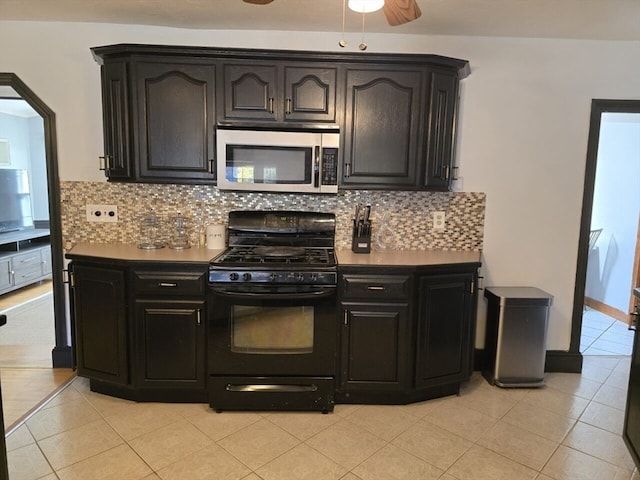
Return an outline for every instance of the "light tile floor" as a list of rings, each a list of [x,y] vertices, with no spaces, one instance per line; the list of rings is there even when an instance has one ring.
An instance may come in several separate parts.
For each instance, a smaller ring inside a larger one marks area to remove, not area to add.
[[[634,332],[629,330],[627,324],[608,316],[593,309],[587,308],[583,315],[580,351],[585,355],[631,355],[631,351],[633,346]]]
[[[458,395],[404,406],[337,405],[334,414],[306,413],[215,413],[203,404],[136,403],[89,392],[87,381],[79,377],[7,437],[11,480],[47,479],[190,480],[475,480],[571,480],[640,480],[621,438],[630,357],[586,356],[582,374],[548,373],[545,387],[537,389],[502,389],[492,386],[477,372]]]

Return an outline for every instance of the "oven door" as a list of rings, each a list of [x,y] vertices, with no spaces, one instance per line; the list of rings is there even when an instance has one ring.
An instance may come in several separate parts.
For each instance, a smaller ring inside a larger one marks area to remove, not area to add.
[[[335,371],[336,345],[336,286],[270,286],[224,285],[211,287],[208,316],[209,328],[208,370],[210,375],[278,376],[333,376]]]

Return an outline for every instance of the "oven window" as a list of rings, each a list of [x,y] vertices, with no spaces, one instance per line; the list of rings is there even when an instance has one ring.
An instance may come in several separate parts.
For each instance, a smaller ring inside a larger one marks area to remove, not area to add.
[[[257,354],[299,354],[312,353],[314,337],[314,306],[298,306],[276,307],[234,305],[231,310],[231,350],[236,353]]]
[[[307,184],[311,183],[312,165],[312,149],[308,147],[279,147],[261,146],[227,145],[226,178],[229,182],[242,183],[269,184]]]

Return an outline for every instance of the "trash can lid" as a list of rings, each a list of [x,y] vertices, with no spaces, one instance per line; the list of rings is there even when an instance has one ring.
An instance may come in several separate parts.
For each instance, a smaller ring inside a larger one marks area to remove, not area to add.
[[[521,287],[485,287],[485,297],[491,300],[499,300],[501,305],[509,304],[510,305],[551,305],[553,300],[553,296],[542,290],[535,287],[530,287],[525,286]]]

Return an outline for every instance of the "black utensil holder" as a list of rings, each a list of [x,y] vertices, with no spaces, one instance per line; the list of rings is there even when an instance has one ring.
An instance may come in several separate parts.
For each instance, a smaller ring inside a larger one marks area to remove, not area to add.
[[[355,228],[352,237],[352,251],[355,253],[370,253],[371,249],[371,236],[357,235],[357,230],[356,232]]]

